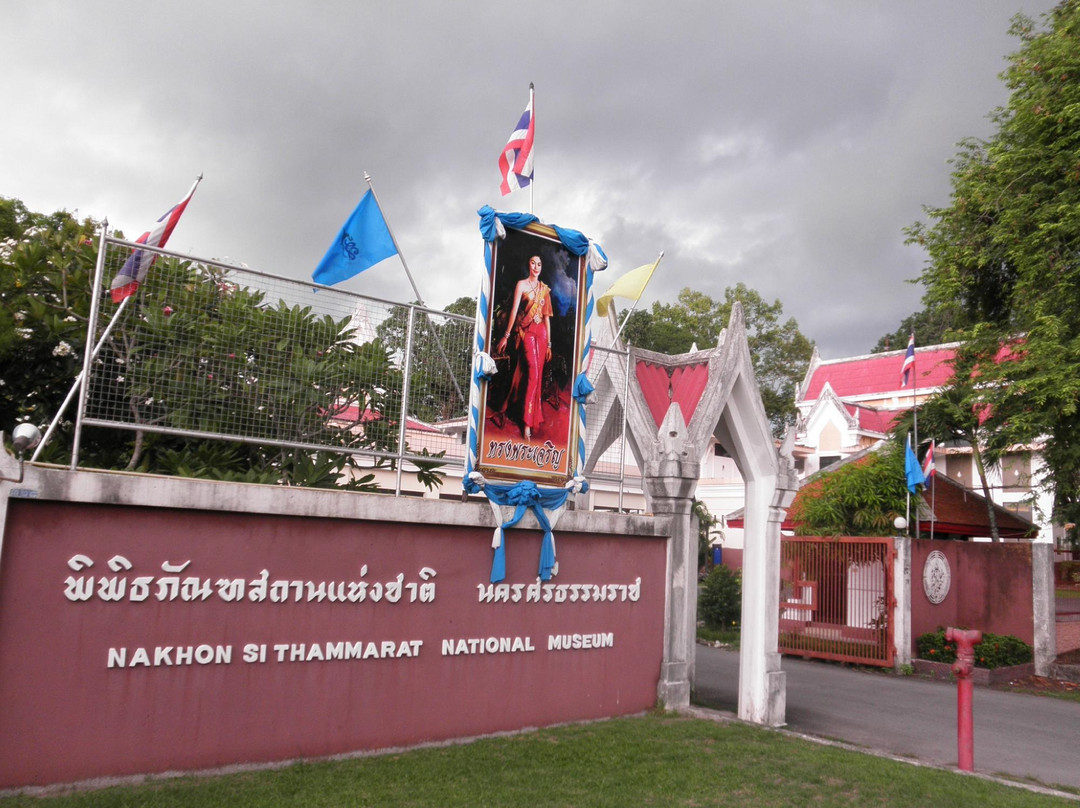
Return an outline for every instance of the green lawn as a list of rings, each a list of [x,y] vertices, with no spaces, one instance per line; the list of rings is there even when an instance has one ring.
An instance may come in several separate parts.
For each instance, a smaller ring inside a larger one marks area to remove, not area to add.
[[[787,735],[737,723],[720,723],[668,714],[653,715],[569,726],[471,743],[342,761],[294,765],[284,769],[211,777],[178,779],[42,799],[28,796],[0,799],[0,806],[183,806],[190,808],[201,806],[347,806],[351,808],[399,806],[421,807],[544,806],[851,806],[977,806],[981,808],[1068,805],[1075,803],[943,770],[925,768],[804,741]]]

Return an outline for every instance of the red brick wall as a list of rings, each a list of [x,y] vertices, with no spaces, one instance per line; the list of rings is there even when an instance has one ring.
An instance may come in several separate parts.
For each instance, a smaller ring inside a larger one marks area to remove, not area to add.
[[[541,536],[535,531],[509,530],[506,602],[481,602],[491,566],[491,529],[11,500],[0,572],[0,787],[75,781],[92,777],[215,767],[233,763],[312,757],[637,712],[653,706],[663,650],[666,540],[557,532],[560,574],[534,603],[527,596],[536,576]],[[443,641],[451,640],[454,650],[488,638],[507,638],[503,652],[446,654]],[[549,650],[549,637],[567,636],[571,645],[590,646],[596,634],[604,646]],[[245,597],[229,601],[222,596],[229,580],[244,581]],[[367,583],[364,601],[349,601],[349,583]],[[251,600],[252,584],[267,580],[266,599]],[[339,643],[351,643],[360,659],[326,658],[345,653]],[[93,577],[90,596],[80,601],[79,587]],[[335,597],[318,588],[329,582]]]

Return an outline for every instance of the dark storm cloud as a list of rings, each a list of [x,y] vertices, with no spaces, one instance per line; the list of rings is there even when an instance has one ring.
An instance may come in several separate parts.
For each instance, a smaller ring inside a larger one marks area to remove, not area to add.
[[[0,122],[0,194],[22,198],[33,210],[76,209],[136,235],[179,198],[199,171],[207,176],[169,246],[294,277],[307,277],[366,188],[363,171],[371,172],[381,203],[427,303],[441,306],[476,289],[482,258],[476,208],[528,209],[528,192],[500,199],[495,158],[526,102],[529,80],[537,85],[536,211],[544,220],[580,229],[602,243],[611,260],[611,277],[667,253],[643,303],[671,299],[686,285],[717,297],[740,280],[783,305],[827,357],[864,351],[919,305],[919,289],[904,282],[919,274],[924,256],[904,243],[902,229],[948,198],[948,162],[960,138],[989,134],[988,113],[1008,97],[997,75],[1017,43],[1006,32],[1017,10],[1035,17],[1052,5],[1046,0],[958,0],[954,2],[720,2],[545,4],[398,2],[83,4],[40,1],[0,11],[0,83],[9,111]],[[347,284],[351,288],[401,300],[413,297],[400,266],[393,258]]]

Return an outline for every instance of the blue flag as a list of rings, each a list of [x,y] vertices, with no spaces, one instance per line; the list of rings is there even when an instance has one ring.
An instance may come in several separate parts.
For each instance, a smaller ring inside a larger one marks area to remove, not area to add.
[[[905,456],[905,467],[906,483],[908,490],[912,493],[916,493],[916,485],[925,485],[925,478],[923,474],[921,466],[911,446],[909,433],[906,439]]]
[[[347,279],[394,255],[398,252],[372,191],[369,189],[342,228],[313,274],[313,280],[320,284],[331,285]]]

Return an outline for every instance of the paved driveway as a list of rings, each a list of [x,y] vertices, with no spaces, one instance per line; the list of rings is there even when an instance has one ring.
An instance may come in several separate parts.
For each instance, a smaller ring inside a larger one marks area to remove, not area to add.
[[[784,657],[782,667],[787,673],[787,728],[944,766],[956,766],[956,684],[856,670],[835,664]],[[1046,785],[1065,785],[1080,789],[1080,703],[1052,698],[974,688],[974,762],[976,772],[1032,779]],[[737,713],[738,652],[697,645],[694,703]]]

